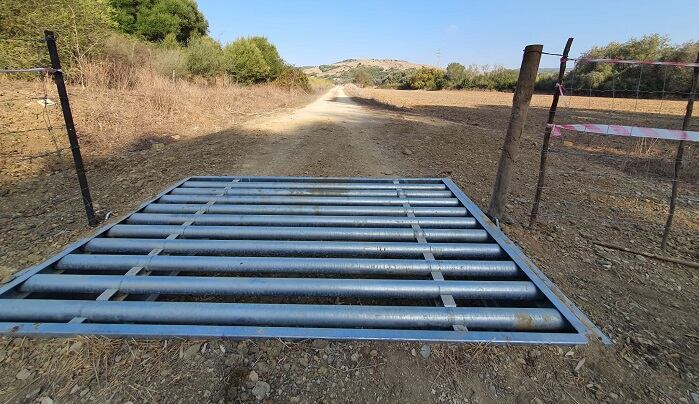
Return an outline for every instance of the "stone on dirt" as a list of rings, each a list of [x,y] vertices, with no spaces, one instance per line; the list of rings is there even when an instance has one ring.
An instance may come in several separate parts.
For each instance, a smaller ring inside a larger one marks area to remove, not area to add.
[[[28,379],[31,376],[32,372],[25,368],[23,369],[22,369],[16,374],[16,378],[19,380],[24,380]]]
[[[402,151],[403,154],[406,155],[412,155],[413,153],[410,149],[406,148],[405,147]]]
[[[265,398],[269,393],[271,388],[269,384],[263,381],[257,381],[251,392],[258,400],[261,400]]]

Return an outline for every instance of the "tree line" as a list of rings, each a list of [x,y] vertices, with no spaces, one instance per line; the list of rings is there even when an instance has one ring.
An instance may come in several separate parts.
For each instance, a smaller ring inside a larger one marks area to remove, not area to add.
[[[147,66],[169,77],[208,79],[224,75],[237,83],[250,84],[275,81],[284,86],[310,88],[308,80],[304,73],[285,62],[274,45],[266,38],[257,36],[237,39],[224,45],[207,35],[208,23],[194,0],[71,0],[70,4],[63,0],[26,0],[19,2],[12,2],[0,8],[0,37],[22,39],[40,37],[44,29],[55,30],[68,78],[77,81],[85,80],[85,71],[90,62],[113,65],[114,69],[132,69],[138,66]],[[36,66],[47,66],[46,53],[40,42],[9,40],[0,42],[0,68]]]
[[[575,63],[571,61],[564,77],[564,87],[571,93],[597,96],[640,97],[650,98],[667,97],[683,97],[690,91],[692,72],[692,68],[666,66],[598,63],[584,62]],[[437,90],[446,89],[477,89],[503,91],[514,91],[518,76],[518,69],[509,69],[499,66],[492,67],[472,65],[468,66],[455,62],[449,64],[446,69],[428,67],[398,71],[388,71],[358,67],[352,72],[354,84],[366,86],[372,85],[385,88]],[[596,47],[582,53],[581,58],[595,59],[602,58],[636,60],[673,61],[693,62],[699,50],[699,40],[677,45],[671,42],[669,38],[656,34],[623,42],[612,42],[604,46]],[[541,71],[538,76],[535,87],[536,92],[553,92],[557,79],[557,73]]]

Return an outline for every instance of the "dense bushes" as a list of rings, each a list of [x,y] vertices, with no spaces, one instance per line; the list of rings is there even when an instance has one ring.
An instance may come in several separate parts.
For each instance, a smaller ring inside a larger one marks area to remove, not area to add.
[[[297,88],[302,89],[306,91],[311,91],[311,85],[308,76],[304,72],[297,68],[288,67],[284,68],[275,80],[274,83],[281,87],[286,88]]]
[[[125,33],[141,37],[149,41],[156,42],[164,40],[169,34],[173,35],[179,43],[186,44],[193,36],[206,34],[208,27],[208,23],[198,8],[194,0],[108,0],[114,12],[114,19],[118,25],[119,29]]]
[[[111,17],[111,10],[106,0],[72,0],[67,8],[65,0],[24,0],[20,1],[4,1],[0,7],[0,36],[4,38],[16,38],[21,40],[0,40],[0,68],[34,67],[48,64],[45,43],[28,41],[23,39],[43,37],[44,28],[56,31],[57,43],[62,59],[63,69],[71,73],[72,69],[96,53],[100,48],[93,45],[101,43],[109,36],[115,24]]]
[[[438,90],[447,86],[447,77],[444,71],[435,68],[427,67],[422,67],[416,71],[413,75],[408,78],[408,84],[411,89]]]
[[[288,67],[274,45],[263,37],[240,38],[225,46],[206,35],[208,24],[193,0],[72,0],[67,8],[65,0],[28,0],[9,3],[0,8],[0,37],[16,38],[21,40],[0,41],[0,68],[14,68],[48,66],[45,44],[40,41],[27,41],[23,39],[42,37],[44,27],[49,27],[56,31],[59,51],[68,80],[84,85],[101,85],[113,88],[128,88],[138,83],[137,74],[143,71],[154,72],[171,79],[196,79],[201,76],[209,82],[224,75],[231,79],[220,81],[247,84],[275,81],[285,87],[310,88],[308,81],[301,77],[302,72]]]
[[[659,95],[663,88],[668,92],[676,92],[685,93],[690,92],[692,69],[683,67],[651,66],[624,64],[615,65],[604,63],[577,63],[572,71],[567,74],[565,81],[566,86],[572,90],[590,92],[594,95],[611,95],[613,90],[616,96],[636,96],[637,88],[642,96]],[[690,42],[682,45],[672,45],[668,38],[656,34],[638,39],[632,39],[624,43],[613,42],[603,47],[596,47],[583,54],[583,58],[608,58],[642,60],[680,61],[693,62],[699,49],[699,41]]]

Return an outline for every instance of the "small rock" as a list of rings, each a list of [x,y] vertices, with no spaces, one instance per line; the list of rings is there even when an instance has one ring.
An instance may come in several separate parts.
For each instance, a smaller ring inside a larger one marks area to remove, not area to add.
[[[575,371],[576,373],[581,369],[584,364],[586,360],[585,358],[582,358],[577,364],[574,369],[574,373]]]
[[[40,404],[53,404],[54,402],[54,400],[47,396],[40,398],[39,401]]]
[[[416,356],[417,354],[416,350],[415,349],[411,349],[410,353],[411,353],[412,356]]]
[[[544,404],[544,402],[540,399],[538,397],[534,397],[536,398],[532,399],[532,403],[537,404]]]
[[[606,269],[610,269],[612,267],[612,263],[610,261],[603,259],[597,259],[596,261],[598,265],[599,265]]]
[[[269,393],[271,389],[270,385],[267,383],[263,381],[256,381],[255,385],[251,391],[254,396],[259,400],[261,400],[265,398]]]
[[[534,349],[529,352],[529,356],[532,358],[538,358],[541,354],[539,350],[535,349]]]
[[[162,143],[153,143],[152,145],[152,149],[157,150],[161,150],[166,146]]]
[[[188,360],[193,358],[200,352],[202,345],[203,344],[198,343],[192,345],[186,349],[183,353],[182,358],[184,359],[188,359]]]
[[[354,362],[358,362],[360,357],[359,353],[355,353],[351,355],[351,360]]]
[[[429,357],[431,353],[431,349],[429,345],[423,345],[420,350],[420,355],[425,359],[429,358]]]
[[[639,254],[638,254],[634,256],[636,257],[635,258],[641,263],[642,263],[646,262],[646,258],[643,256]]]
[[[609,397],[614,400],[616,400],[620,397],[615,393],[609,393]]]
[[[26,369],[22,369],[16,374],[16,378],[19,380],[25,380],[29,378],[32,374],[29,370],[25,368]]]
[[[255,372],[254,370],[249,373],[248,377],[251,382],[255,383],[259,380],[259,376],[256,371]]]
[[[694,403],[695,404],[699,404],[699,392],[691,392],[690,394]]]
[[[402,151],[403,154],[408,155],[412,155],[413,153],[410,149],[406,148],[405,147]]]
[[[549,235],[549,236],[546,237],[546,239],[548,242],[552,242],[554,241],[554,237],[553,237]]]
[[[69,352],[78,352],[82,347],[83,343],[81,341],[77,341],[72,344],[71,344],[69,348]]]
[[[378,355],[378,351],[376,350],[371,350],[370,352],[370,356],[373,357],[377,357]]]

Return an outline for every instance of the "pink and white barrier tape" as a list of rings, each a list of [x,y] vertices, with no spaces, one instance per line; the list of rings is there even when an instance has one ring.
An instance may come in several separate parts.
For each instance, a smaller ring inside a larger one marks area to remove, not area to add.
[[[668,129],[653,128],[629,126],[615,125],[583,124],[549,124],[547,126],[552,128],[551,134],[556,137],[561,137],[560,129],[582,132],[618,136],[654,138],[672,140],[682,140],[695,142],[699,142],[699,132]]]
[[[596,58],[598,59],[590,58],[578,58],[576,59],[572,58],[568,60],[576,60],[579,62],[597,62],[601,63],[624,64],[631,64],[654,65],[681,66],[682,67],[699,67],[699,63],[693,62],[685,62],[663,61],[650,61],[632,60],[616,59]]]

